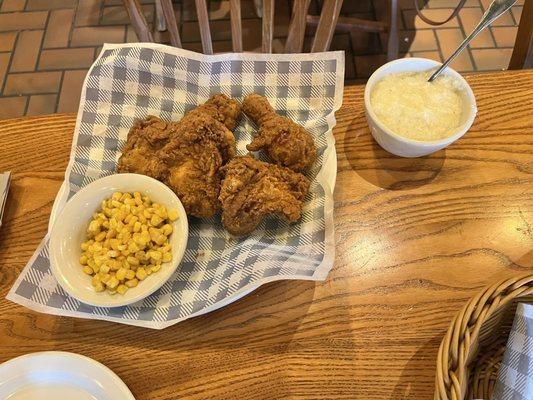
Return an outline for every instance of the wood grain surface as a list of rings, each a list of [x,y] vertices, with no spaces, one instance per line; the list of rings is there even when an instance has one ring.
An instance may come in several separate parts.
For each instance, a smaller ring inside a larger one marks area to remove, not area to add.
[[[12,170],[14,174],[0,236],[0,362],[31,352],[49,350],[73,351],[93,358],[112,368],[128,385],[138,400],[152,399],[429,399],[433,397],[436,354],[441,340],[453,315],[478,289],[500,278],[514,276],[533,268],[533,70],[468,76],[478,102],[479,114],[471,130],[462,139],[436,154],[416,159],[402,159],[382,151],[369,135],[362,105],[363,86],[347,87],[335,130],[338,159],[338,176],[335,194],[335,212],[337,253],[334,267],[325,282],[279,282],[266,285],[236,303],[212,313],[157,331],[105,322],[51,316],[37,313],[3,299],[46,232],[51,206],[62,181],[70,150],[75,115],[69,114],[9,120],[0,122],[0,171]]]

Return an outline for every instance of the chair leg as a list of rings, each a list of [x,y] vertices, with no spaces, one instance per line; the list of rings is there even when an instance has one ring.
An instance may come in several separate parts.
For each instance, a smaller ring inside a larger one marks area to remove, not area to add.
[[[161,4],[162,12],[163,13],[168,31],[169,32],[171,45],[177,47],[182,48],[181,40],[178,29],[173,7],[172,0],[159,0]]]
[[[389,30],[387,40],[387,57],[388,61],[394,60],[398,58],[399,48],[398,25],[398,0],[390,0],[390,7]]]
[[[523,9],[520,20],[517,34],[514,47],[509,66],[509,69],[516,69],[533,68],[533,0],[525,0]]]
[[[161,0],[155,0],[156,19],[157,23],[157,30],[161,32],[167,30],[164,15],[162,11]]]
[[[142,42],[154,42],[153,36],[151,31],[145,18],[141,7],[138,0],[123,0],[126,9],[130,19],[132,26],[133,26],[138,38]]]

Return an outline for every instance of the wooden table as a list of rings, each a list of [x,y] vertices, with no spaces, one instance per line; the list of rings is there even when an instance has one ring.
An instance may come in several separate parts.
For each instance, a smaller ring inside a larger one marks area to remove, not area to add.
[[[3,299],[46,231],[50,210],[67,165],[75,119],[73,114],[7,120],[0,123],[0,171],[12,169],[14,175],[0,237],[0,362],[27,353],[46,350],[64,350],[84,354],[106,364],[122,378],[139,400],[172,399],[430,399],[433,394],[436,352],[453,314],[477,291],[497,279],[514,276],[533,268],[533,71],[468,76],[480,107],[478,117],[469,133],[447,149],[419,159],[401,159],[382,151],[369,135],[362,106],[363,86],[347,87],[335,130],[339,163],[335,200],[337,260],[326,282],[279,282],[267,285],[239,301],[218,311],[157,331],[106,322],[57,317],[36,313]]]

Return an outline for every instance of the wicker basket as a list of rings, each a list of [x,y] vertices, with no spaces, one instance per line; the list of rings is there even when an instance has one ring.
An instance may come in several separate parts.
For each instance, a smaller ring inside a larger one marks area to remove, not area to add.
[[[437,359],[435,400],[490,399],[495,383],[518,302],[530,302],[533,298],[533,273],[514,278],[500,281],[491,286],[487,287],[474,297],[461,309],[452,322],[441,344]]]

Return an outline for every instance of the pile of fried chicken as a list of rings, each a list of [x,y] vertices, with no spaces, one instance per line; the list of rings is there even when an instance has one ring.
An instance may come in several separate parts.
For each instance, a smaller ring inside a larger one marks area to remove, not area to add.
[[[137,121],[129,131],[128,137],[118,164],[118,172],[127,172],[147,175],[165,183],[178,195],[188,215],[199,217],[210,217],[222,209],[222,222],[227,231],[238,236],[252,232],[267,215],[278,215],[290,222],[295,222],[300,218],[304,200],[309,190],[310,182],[302,173],[316,160],[316,149],[312,136],[302,127],[291,120],[276,113],[266,98],[256,94],[247,95],[242,105],[222,94],[216,94],[205,103],[190,111],[179,121],[167,122],[153,116]],[[259,161],[251,155],[236,157],[236,141],[232,131],[235,127],[241,115],[241,110],[257,125],[258,130],[253,140],[246,148],[250,151],[264,150],[273,163]]]

